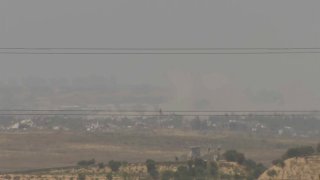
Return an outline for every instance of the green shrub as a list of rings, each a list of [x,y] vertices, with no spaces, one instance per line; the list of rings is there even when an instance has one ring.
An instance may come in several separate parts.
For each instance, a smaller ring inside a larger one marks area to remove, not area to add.
[[[78,162],[77,165],[82,166],[90,166],[95,164],[95,159],[90,159],[92,160],[83,160]]]
[[[190,160],[187,162],[187,166],[179,166],[175,174],[175,180],[193,179],[208,179],[210,176],[210,178],[215,177],[219,174],[219,168],[217,163],[215,162],[209,162],[209,163],[204,160],[200,159],[196,159],[194,160]]]
[[[284,159],[292,158],[293,157],[301,157],[311,155],[315,152],[314,148],[311,146],[302,146],[300,147],[292,148],[288,149],[286,153],[283,158]]]
[[[318,142],[317,147],[316,149],[318,153],[320,153],[320,143],[319,144]]]
[[[218,164],[215,162],[210,162],[209,165],[209,172],[211,176],[217,176],[219,171]]]
[[[109,173],[106,175],[106,179],[109,180],[113,180],[113,174],[112,173]]]
[[[267,173],[268,176],[272,177],[277,176],[277,172],[274,170],[269,170]]]
[[[81,180],[86,180],[86,175],[84,174],[78,174],[78,178],[76,179]]]
[[[272,164],[276,166],[281,167],[283,168],[285,165],[284,160],[282,159],[278,159],[273,161],[272,160]]]
[[[174,175],[175,180],[192,180],[193,178],[190,173],[188,167],[184,166],[179,166],[177,169],[177,170]]]
[[[121,166],[121,162],[112,160],[111,161],[110,160],[108,164],[110,168],[113,172],[118,172]]]
[[[250,159],[246,160],[243,162],[243,164],[244,166],[248,168],[246,169],[252,169],[256,167],[257,165],[258,164],[254,161]]]
[[[223,156],[227,161],[232,162],[237,162],[239,164],[243,164],[245,160],[245,158],[244,154],[240,153],[235,150],[230,150],[226,151],[223,155]]]
[[[148,159],[146,162],[147,170],[150,176],[155,179],[159,176],[159,174],[156,167],[156,162],[154,160]]]
[[[261,174],[267,170],[267,169],[263,164],[259,163],[260,164],[256,164],[258,165],[254,168],[253,173],[253,177],[258,178]]]
[[[257,179],[267,168],[262,164],[261,163],[257,164],[255,161],[248,159],[243,162],[243,164],[246,168],[249,173],[248,178],[249,179]]]
[[[102,162],[98,164],[98,168],[100,169],[104,169],[105,168],[105,164]]]
[[[174,178],[174,172],[169,170],[167,170],[161,173],[161,179],[164,180],[170,180]]]

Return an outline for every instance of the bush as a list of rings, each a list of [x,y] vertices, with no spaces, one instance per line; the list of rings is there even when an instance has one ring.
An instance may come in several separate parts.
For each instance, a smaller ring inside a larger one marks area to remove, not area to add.
[[[90,159],[92,160],[83,160],[78,162],[77,165],[80,166],[90,166],[95,164],[95,159]]]
[[[314,148],[311,146],[303,146],[299,147],[293,148],[288,149],[286,153],[283,158],[286,159],[294,157],[299,157],[311,155],[315,152]]]
[[[258,164],[254,161],[250,159],[246,160],[243,162],[243,165],[247,167],[248,169],[252,169],[256,167],[257,165]]]
[[[147,170],[150,176],[155,179],[157,178],[159,174],[156,167],[156,162],[154,160],[148,159],[146,162]]]
[[[274,170],[269,170],[267,173],[268,176],[273,177],[277,175],[277,172]]]
[[[186,166],[179,166],[175,174],[175,180],[195,179],[205,179],[209,177],[214,177],[218,175],[219,173],[219,168],[217,163],[212,161],[208,163],[207,161],[200,159],[196,159],[194,160],[190,160],[188,161]]]
[[[284,160],[282,159],[278,159],[273,161],[272,160],[272,164],[276,166],[282,167],[282,169],[285,165]]]
[[[105,164],[102,162],[98,164],[98,168],[100,169],[104,169],[105,168]]]
[[[190,176],[195,177],[203,177],[207,175],[208,174],[207,167],[208,169],[207,164],[207,162],[199,158],[194,160],[189,160],[188,163],[188,174],[189,172]]]
[[[86,179],[86,175],[84,174],[78,174],[78,180],[85,180]]]
[[[110,160],[108,164],[110,168],[113,172],[118,172],[121,166],[121,162],[117,161],[115,161],[111,160],[111,162]]]
[[[262,164],[261,163],[257,164],[257,165],[254,169],[253,173],[253,177],[258,178],[261,174],[267,170],[267,168]]]
[[[251,177],[247,179],[256,179],[267,169],[264,165],[260,163],[258,165],[255,161],[248,159],[250,160],[245,160],[243,163],[244,167],[245,166],[249,172],[249,177]]]
[[[206,169],[207,168],[207,164],[206,161],[205,161],[201,159],[195,159],[194,162],[194,167],[197,168]]]
[[[229,150],[227,151],[223,154],[223,155],[226,160],[230,162],[237,162],[239,164],[243,164],[244,160],[245,162],[245,158],[244,154],[240,153],[239,153],[235,150]]]
[[[184,166],[179,166],[177,169],[177,170],[174,175],[175,180],[191,180],[193,179],[189,172],[188,167]]]
[[[215,162],[210,162],[209,167],[209,171],[211,176],[217,176],[218,175],[219,167],[218,169],[218,164]]]
[[[106,179],[109,180],[113,180],[113,174],[112,173],[109,173],[106,175]]]
[[[169,170],[165,170],[167,171],[162,172],[161,177],[162,180],[170,180],[174,178],[174,172]]]
[[[320,143],[317,144],[317,149],[316,149],[319,154],[320,152]]]

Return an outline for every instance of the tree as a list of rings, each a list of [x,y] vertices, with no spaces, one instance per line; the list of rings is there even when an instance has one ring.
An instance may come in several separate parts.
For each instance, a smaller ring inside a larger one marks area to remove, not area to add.
[[[256,179],[267,169],[264,165],[260,163],[258,164],[254,161],[249,159],[245,159],[247,160],[244,160],[243,164],[246,168],[249,174],[248,175],[248,179]]]
[[[202,159],[198,158],[199,159],[189,160],[186,165],[177,167],[177,170],[174,175],[174,179],[177,180],[191,180],[210,179],[217,176],[219,172],[219,168],[217,163],[215,162],[208,162]]]
[[[105,168],[105,164],[102,162],[98,164],[98,168],[100,169],[104,169]]]
[[[86,179],[86,175],[81,173],[82,174],[78,174],[78,180],[85,180]]]
[[[113,176],[112,173],[108,173],[106,176],[106,179],[109,180],[113,180]]]
[[[162,172],[161,176],[161,180],[169,180],[173,178],[174,178],[174,172],[169,170],[165,170],[167,171]]]
[[[245,162],[245,158],[244,154],[240,153],[238,153],[237,163],[239,164],[243,164],[244,160]]]
[[[247,169],[251,169],[256,167],[257,165],[258,164],[254,161],[250,159],[246,160],[245,160],[243,164]]]
[[[175,157],[175,162],[178,162],[179,160],[179,159],[176,155]]]
[[[283,157],[283,159],[286,159],[294,157],[299,157],[311,155],[315,152],[314,148],[311,146],[302,146],[300,147],[292,148],[288,149],[286,153]]]
[[[277,175],[277,172],[273,169],[274,170],[269,170],[267,173],[268,176],[273,177]]]
[[[90,166],[95,164],[95,159],[90,159],[92,160],[83,160],[78,162],[77,165],[80,166]]]
[[[190,174],[188,167],[184,166],[179,166],[177,169],[177,170],[174,175],[175,180],[191,180],[193,179],[191,175]]]
[[[195,159],[193,163],[194,163],[194,167],[192,170],[191,168],[193,176],[198,177],[203,177],[205,176],[207,172],[206,173],[207,166],[207,162],[201,159]]]
[[[282,169],[285,165],[284,160],[282,159],[277,159],[273,161],[272,160],[272,164],[276,166],[282,167]]]
[[[111,162],[110,160],[108,164],[110,168],[113,172],[118,172],[121,166],[121,162],[117,161],[115,161],[111,160]]]
[[[218,169],[219,171],[218,164],[215,162],[210,162],[209,165],[209,172],[211,176],[217,176],[218,174]]]
[[[206,169],[207,165],[206,161],[205,161],[201,159],[196,159],[195,158],[194,163],[195,168],[201,168]]]
[[[262,173],[266,171],[267,168],[262,164],[260,163],[258,164],[257,164],[253,171],[253,176],[256,178],[258,178]]]
[[[187,162],[188,168],[189,170],[193,168],[193,160],[188,160]]]
[[[239,153],[235,150],[229,150],[227,151],[223,154],[223,155],[226,160],[230,162],[237,162],[239,164],[243,164],[244,160],[245,162],[245,158],[244,154],[240,153]]]
[[[158,172],[156,166],[156,162],[154,160],[148,159],[146,162],[147,170],[150,176],[154,179],[155,179],[157,178],[159,173]]]

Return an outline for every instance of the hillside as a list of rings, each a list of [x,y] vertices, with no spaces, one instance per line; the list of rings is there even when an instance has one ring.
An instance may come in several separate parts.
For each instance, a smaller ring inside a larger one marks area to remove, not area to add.
[[[286,179],[298,179],[311,180],[320,179],[320,155],[314,155],[310,156],[294,158],[291,158],[284,161],[284,165],[283,167],[277,166],[273,166],[263,173],[259,178],[259,180],[265,180]]]

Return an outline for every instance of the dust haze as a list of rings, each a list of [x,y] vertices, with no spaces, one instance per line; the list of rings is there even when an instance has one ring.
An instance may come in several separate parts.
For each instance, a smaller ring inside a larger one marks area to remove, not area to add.
[[[77,84],[82,87],[91,86],[91,91],[86,91],[87,97],[94,93],[94,88],[120,89],[127,92],[126,98],[114,96],[112,101],[97,102],[98,97],[89,99],[92,104],[127,104],[159,106],[168,109],[273,109],[306,109],[310,110],[320,108],[319,87],[317,80],[320,74],[318,55],[240,55],[190,55],[160,55],[156,56],[144,55],[107,55],[82,56],[60,55],[43,55],[39,56],[5,55],[1,54],[0,74],[1,85],[4,89],[0,92],[1,102],[10,102],[12,107],[21,105],[21,100],[26,104],[40,105],[39,100],[32,97],[32,93],[20,93],[20,98],[8,96],[8,87],[15,87],[18,91],[24,87],[43,86],[50,90],[50,97],[55,98],[53,91],[65,86],[77,88],[76,81],[83,78]],[[193,48],[212,47],[315,47],[320,43],[318,33],[320,26],[316,21],[320,14],[315,7],[320,5],[319,1],[269,1],[265,2],[249,1],[203,1],[199,2],[189,1],[163,1],[159,2],[141,1],[84,1],[80,0],[60,1],[11,1],[5,0],[0,2],[1,13],[0,47],[90,47],[148,48],[177,47]],[[47,106],[76,105],[83,103],[71,101],[60,103],[47,103]],[[137,98],[132,89],[149,92],[142,98]],[[108,96],[108,90],[100,96]]]

